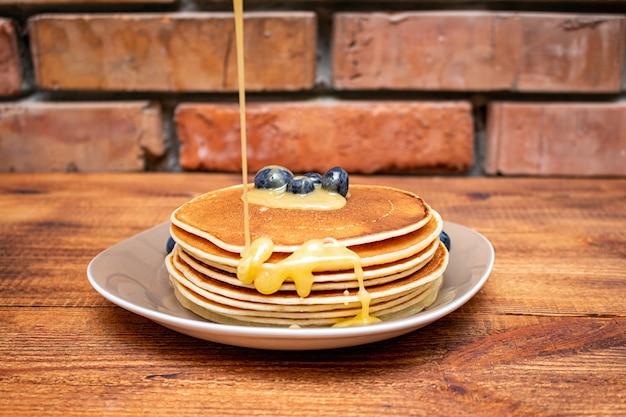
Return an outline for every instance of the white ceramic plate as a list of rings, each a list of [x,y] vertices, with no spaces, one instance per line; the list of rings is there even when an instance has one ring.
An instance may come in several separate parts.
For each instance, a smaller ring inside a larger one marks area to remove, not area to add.
[[[287,350],[304,350],[338,348],[359,345],[388,339],[419,329],[455,311],[475,295],[487,280],[494,263],[494,252],[491,244],[486,238],[471,229],[454,223],[444,222],[444,229],[451,239],[452,244],[449,265],[444,275],[444,281],[436,302],[427,310],[406,318],[360,327],[299,329],[239,326],[212,323],[183,308],[177,301],[170,285],[164,263],[166,242],[169,236],[169,223],[164,223],[113,246],[95,257],[88,266],[87,273],[91,285],[105,298],[123,308],[152,320],[168,328],[193,337],[230,345],[264,349]]]

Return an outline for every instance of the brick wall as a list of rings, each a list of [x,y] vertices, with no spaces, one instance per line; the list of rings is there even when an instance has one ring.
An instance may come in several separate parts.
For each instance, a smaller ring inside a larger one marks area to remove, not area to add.
[[[283,1],[246,0],[245,38],[250,170],[275,162],[296,171],[323,170],[338,164],[355,173],[443,173],[461,175],[626,176],[626,0],[618,1],[341,1]],[[231,1],[207,0],[27,0],[0,0],[0,171],[170,171],[185,170],[236,171],[240,170],[234,35]]]

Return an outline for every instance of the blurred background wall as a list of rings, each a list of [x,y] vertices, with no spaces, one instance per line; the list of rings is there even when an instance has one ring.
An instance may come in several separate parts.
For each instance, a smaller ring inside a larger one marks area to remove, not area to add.
[[[625,89],[626,1],[281,1],[245,0],[245,45],[250,169],[277,162],[296,172],[322,171],[339,164],[350,172],[467,175],[594,176],[626,176],[626,94]],[[240,167],[235,48],[231,1],[203,0],[83,0],[0,0],[0,172],[237,171]]]

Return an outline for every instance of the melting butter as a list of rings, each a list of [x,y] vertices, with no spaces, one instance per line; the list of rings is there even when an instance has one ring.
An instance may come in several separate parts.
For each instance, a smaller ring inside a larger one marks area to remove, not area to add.
[[[334,327],[343,327],[369,324],[379,322],[377,318],[370,316],[369,311],[371,296],[364,287],[363,271],[360,258],[357,254],[333,239],[313,239],[306,242],[286,258],[276,263],[265,263],[273,253],[273,243],[270,238],[263,237],[253,241],[249,247],[245,248],[237,272],[238,277],[244,284],[253,284],[258,291],[263,294],[271,294],[279,290],[285,281],[292,281],[295,285],[296,291],[300,297],[306,297],[310,294],[312,286],[315,280],[314,272],[320,271],[354,269],[359,285],[358,297],[361,304],[361,310],[356,317],[336,323]]]
[[[292,209],[313,210],[335,210],[344,207],[347,199],[340,194],[335,192],[331,192],[321,188],[317,188],[312,192],[305,194],[296,194],[282,190],[272,190],[252,188],[247,191],[247,198],[249,203],[274,208]]]

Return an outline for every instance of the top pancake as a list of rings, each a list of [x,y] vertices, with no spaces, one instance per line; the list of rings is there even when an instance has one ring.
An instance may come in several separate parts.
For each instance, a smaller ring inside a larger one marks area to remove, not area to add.
[[[419,197],[406,191],[384,186],[351,185],[346,205],[338,210],[306,210],[269,208],[253,204],[249,205],[251,239],[267,236],[274,242],[274,252],[292,252],[305,242],[312,239],[334,238],[345,246],[357,245],[379,241],[406,234],[419,229],[429,221],[432,214],[428,205]],[[171,220],[177,227],[208,240],[224,250],[239,253],[244,249],[245,242],[243,218],[242,184],[206,193],[184,204],[172,213]]]

